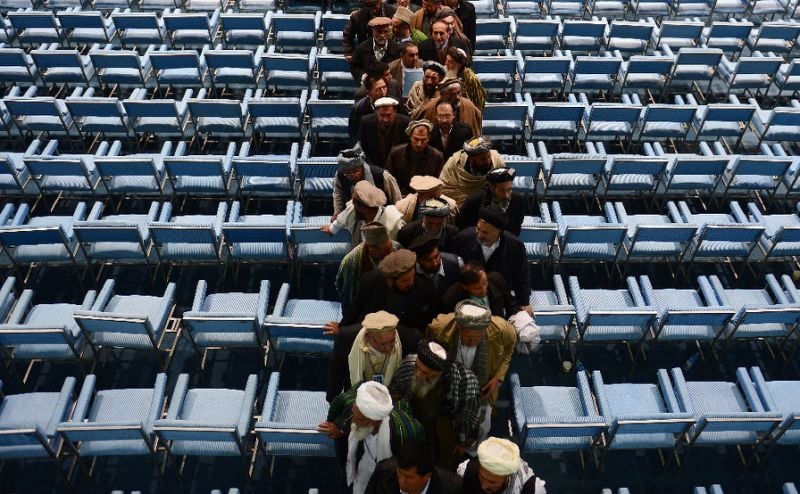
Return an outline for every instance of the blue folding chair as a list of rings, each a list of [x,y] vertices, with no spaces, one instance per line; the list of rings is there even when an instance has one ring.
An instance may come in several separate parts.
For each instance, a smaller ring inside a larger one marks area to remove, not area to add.
[[[508,47],[508,43],[512,36],[512,23],[514,22],[512,18],[498,18],[496,19],[483,19],[481,23],[476,23],[476,40],[474,50],[475,54],[493,54],[498,55]],[[476,68],[475,72],[481,75],[481,71]],[[476,62],[473,57],[473,64]]]
[[[187,147],[186,142],[180,142],[176,148],[173,155],[164,158],[164,165],[174,194],[185,194],[229,197],[231,188],[231,163],[236,151],[236,142],[230,142],[225,155],[186,155]]]
[[[268,263],[286,264],[289,259],[287,228],[293,209],[292,200],[287,205],[286,213],[280,214],[260,214],[254,215],[242,214],[241,203],[237,200],[232,204],[228,221],[222,224],[222,232],[226,241],[230,261],[234,263],[238,275],[238,270],[243,263],[263,264]]]
[[[272,15],[271,19],[274,36],[273,43],[278,51],[288,51],[306,53],[316,47],[317,36],[321,22],[321,12],[318,11],[313,14],[291,14],[278,12]]]
[[[615,20],[611,22],[606,48],[608,50],[617,50],[624,54],[644,54],[648,49],[653,32],[656,26],[654,23],[641,21],[635,22]],[[599,5],[603,5],[605,1],[599,0],[595,0],[594,4]],[[616,9],[625,3],[621,1],[616,3],[619,5],[612,5]],[[619,12],[624,15],[624,8]]]
[[[193,89],[187,89],[180,100],[168,99],[148,99],[147,91],[143,88],[138,88],[132,93],[129,98],[123,101],[123,105],[130,119],[132,127],[137,134],[151,134],[166,137],[188,137],[187,127],[188,121],[188,101],[193,95]]]
[[[217,9],[210,13],[188,12],[177,11],[170,13],[165,13],[162,17],[169,41],[172,47],[191,48],[200,49],[205,45],[213,45],[219,24],[220,9]]]
[[[203,52],[203,56],[209,69],[212,85],[219,88],[239,88],[250,89],[259,85],[261,80],[260,62],[264,47],[258,48],[255,54],[249,50],[228,48],[211,50],[206,48]]]
[[[606,30],[609,24],[604,20],[575,20],[565,19],[562,23],[560,42],[560,49],[574,52],[599,54],[599,50],[606,45]],[[557,13],[551,11],[550,15],[557,15]],[[570,2],[550,2],[553,3],[572,3]],[[582,2],[578,2],[583,6]]]
[[[524,66],[524,76],[522,84],[522,88],[523,92],[539,93],[544,92],[549,93],[554,92],[559,94],[565,91],[565,86],[570,74],[572,58],[568,56],[553,56],[549,57],[543,56],[541,57],[525,57]]]
[[[271,23],[271,16],[268,12],[266,15],[262,12],[256,13],[247,13],[242,10],[240,5],[240,11],[235,13],[226,11],[220,15],[220,20],[222,32],[222,41],[227,49],[233,47],[238,48],[247,47],[256,49],[266,46],[267,42],[267,38]],[[212,63],[207,59],[208,63]]]
[[[291,288],[289,284],[282,284],[275,306],[271,315],[267,317],[265,324],[271,344],[270,348],[284,356],[289,353],[296,354],[328,354],[333,351],[333,336],[324,335],[324,326],[330,321],[340,320],[342,313],[341,303],[334,301],[311,299],[289,299],[289,293]]]
[[[798,398],[800,394],[800,381],[792,380],[775,380],[767,381],[759,367],[750,367],[748,372],[766,412],[779,412],[783,418],[778,428],[770,439],[770,446],[781,445],[795,445],[800,443],[800,402]],[[796,494],[798,490],[792,485],[785,483],[783,493],[788,494],[792,492]]]
[[[145,47],[151,45],[161,45],[165,42],[167,34],[162,20],[157,16],[155,12],[136,12],[123,11],[119,12],[112,12],[110,16],[117,31],[116,34],[123,48],[127,48],[131,45],[138,47]]]
[[[553,275],[553,290],[535,290],[531,292],[530,304],[534,312],[533,316],[539,329],[539,335],[542,342],[555,344],[561,359],[561,344],[573,340],[576,317],[575,307],[569,301],[562,277],[558,275]]]
[[[514,38],[514,48],[524,56],[535,54],[554,54],[557,45],[556,41],[561,24],[559,20],[550,18],[544,19],[537,18],[525,19],[520,17],[516,19],[516,34]],[[525,70],[526,75],[529,72]]]
[[[110,17],[105,17],[102,12],[89,10],[85,11],[77,9],[73,10],[69,9],[56,12],[57,17],[63,31],[64,37],[67,43],[73,46],[90,46],[96,43],[106,44],[111,42],[116,32],[116,30]]]
[[[262,55],[261,62],[264,72],[265,83],[268,90],[284,92],[291,89],[296,95],[309,88],[310,72],[315,65],[316,57],[316,48],[311,48],[308,54],[290,54],[276,53],[273,46],[268,51]]]
[[[689,132],[697,110],[697,106],[691,105],[650,104],[645,106],[639,126],[639,133],[636,139],[640,142],[662,141],[672,139],[680,142],[685,140]]]
[[[162,50],[151,52],[150,60],[153,67],[158,88],[167,87],[190,87],[199,88],[205,85],[207,73],[207,66],[199,53],[195,50],[165,50],[162,46]]]
[[[89,51],[89,56],[95,69],[98,82],[105,87],[114,86],[143,88],[152,86],[150,77],[152,68],[149,59],[150,49],[142,56],[135,50],[114,49],[110,44],[101,49],[93,49]]]
[[[164,167],[164,157],[172,155],[173,143],[167,140],[163,145],[159,153],[139,153],[124,155],[119,155],[122,145],[121,141],[114,141],[106,155],[94,159],[95,166],[102,180],[107,194],[112,197],[118,198],[120,202],[127,197],[155,197],[160,199],[165,197],[165,181],[167,180]]]

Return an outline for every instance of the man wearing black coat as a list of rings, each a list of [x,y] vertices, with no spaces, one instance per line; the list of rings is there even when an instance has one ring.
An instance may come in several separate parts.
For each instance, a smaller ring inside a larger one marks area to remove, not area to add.
[[[440,198],[431,198],[423,202],[418,208],[420,219],[408,223],[402,227],[398,233],[397,239],[401,244],[407,248],[418,238],[424,235],[431,235],[435,236],[439,239],[438,245],[442,251],[459,232],[457,228],[447,223],[447,220],[450,215],[451,211],[449,204]]]
[[[472,227],[461,231],[451,242],[448,250],[460,256],[466,263],[475,260],[483,263],[486,271],[494,271],[502,275],[513,292],[517,302],[524,311],[533,312],[530,305],[531,283],[526,250],[524,244],[515,236],[504,230],[507,222],[504,214],[495,208],[481,207],[479,211],[479,220],[476,227]]]
[[[333,351],[329,360],[328,375],[328,381],[326,391],[326,398],[329,403],[342,392],[350,389],[353,384],[350,380],[350,376],[348,364],[348,357],[357,334],[362,328],[362,324],[360,322],[341,327],[335,337]],[[410,353],[415,353],[421,334],[418,329],[401,325],[398,325],[396,330],[401,342],[403,358]]]
[[[513,192],[513,183],[515,170],[504,167],[491,170],[486,176],[486,184],[482,190],[468,198],[460,209],[456,221],[456,225],[460,230],[477,225],[479,209],[484,206],[492,206],[501,210],[506,216],[508,226],[507,231],[519,237],[524,218],[526,206],[526,200],[524,195]]]
[[[447,101],[441,100],[436,105],[435,109],[436,119],[431,135],[429,145],[437,149],[442,152],[445,162],[455,153],[462,150],[465,142],[473,138],[473,134],[470,126],[462,122],[455,120],[455,114],[451,104]]]
[[[459,279],[462,261],[459,257],[451,253],[441,252],[438,245],[439,237],[434,235],[424,234],[412,241],[409,247],[417,256],[417,275],[430,279],[435,285],[437,299],[441,300],[442,294]]]
[[[418,45],[420,59],[424,61],[432,60],[444,64],[448,48],[453,47],[460,48],[467,53],[472,52],[467,42],[463,41],[455,36],[449,37],[447,31],[447,24],[442,21],[435,21],[432,27],[431,37]]]
[[[462,24],[462,29],[463,33],[469,40],[474,48],[476,44],[476,20],[477,18],[475,8],[469,0],[445,0],[444,4],[452,8],[455,12]]]
[[[462,479],[457,475],[443,468],[435,466],[433,458],[429,449],[426,445],[419,442],[408,442],[397,454],[378,463],[366,489],[366,494],[390,494],[409,493],[418,494],[422,492],[426,494],[457,494],[461,492]]]
[[[372,270],[362,276],[358,293],[344,311],[341,327],[362,321],[366,314],[384,310],[398,317],[400,325],[416,328],[425,328],[437,314],[438,306],[435,287],[432,281],[422,276],[416,276],[416,255],[407,249],[400,249],[386,256],[380,263],[377,270]]]
[[[362,8],[351,13],[350,18],[343,30],[343,45],[345,58],[349,61],[357,46],[366,40],[370,38],[371,34],[368,24],[374,17],[383,17],[392,18],[396,12],[396,6],[388,4],[380,0],[361,0]]]
[[[375,112],[371,115],[364,116],[360,122],[357,137],[368,163],[383,168],[393,147],[399,145],[409,143],[409,137],[404,132],[410,120],[407,116],[397,113],[396,107],[400,103],[395,99],[386,97],[375,101]]]
[[[392,20],[385,17],[376,17],[369,21],[369,25],[372,31],[372,38],[365,40],[357,46],[350,60],[351,74],[356,83],[360,83],[363,74],[371,70],[374,65],[378,62],[384,62],[387,64],[400,58],[401,49],[399,44],[393,40],[389,38],[391,32]]]

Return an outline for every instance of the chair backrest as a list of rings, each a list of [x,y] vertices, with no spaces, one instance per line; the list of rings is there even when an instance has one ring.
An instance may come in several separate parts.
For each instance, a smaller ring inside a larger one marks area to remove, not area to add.
[[[667,158],[647,157],[624,157],[614,156],[612,160],[611,175],[618,175],[626,174],[639,175],[648,175],[657,176],[662,174],[666,167],[668,162]]]
[[[92,97],[88,98],[78,97],[68,97],[65,102],[70,113],[74,117],[117,117],[122,118],[124,115],[118,98]]]
[[[676,66],[681,65],[703,65],[716,67],[721,61],[723,54],[722,50],[705,48],[681,48],[676,58]]]
[[[252,117],[256,118],[269,117],[295,117],[299,119],[300,115],[301,103],[299,98],[293,97],[280,97],[278,98],[256,98],[248,100],[248,110]]]
[[[234,158],[231,163],[238,177],[261,177],[288,178],[291,173],[291,167],[288,159],[242,158]]]
[[[738,62],[736,69],[736,74],[764,74],[772,77],[778,70],[783,62],[783,58],[779,57],[741,57]]]
[[[583,226],[567,226],[565,237],[565,244],[572,243],[613,244],[617,245],[623,241],[627,233],[627,226],[605,225]]]
[[[83,161],[77,157],[58,157],[60,156],[48,157],[44,156],[38,157],[31,156],[24,158],[25,164],[32,174],[44,176],[60,176],[87,177],[87,169]]]
[[[266,16],[262,13],[248,13],[239,12],[235,13],[224,13],[220,15],[220,19],[223,31],[244,30],[266,30],[268,26],[267,25]]]
[[[206,244],[216,244],[216,233],[211,225],[200,225],[154,223],[148,226],[156,244],[175,243]]]
[[[645,41],[650,39],[655,25],[650,23],[645,23],[614,20],[611,24],[609,35],[610,38],[622,38],[637,39]]]
[[[152,53],[150,56],[151,63],[154,69],[158,70],[173,69],[180,69],[193,68],[200,69],[200,60],[196,51],[186,50],[174,50],[170,51]]]
[[[13,27],[18,30],[20,29],[51,28],[55,29],[58,24],[54,15],[53,12],[35,11],[27,11],[23,12],[8,12],[7,17]]]
[[[68,11],[60,11],[56,13],[62,28],[67,29],[93,28],[98,29],[105,29],[105,26],[102,14],[96,11],[76,11],[72,12]]]
[[[527,115],[528,107],[526,104],[518,103],[486,103],[483,112],[483,122],[494,120],[501,120],[515,122],[522,122]],[[520,133],[522,130],[520,127]]]
[[[606,158],[592,157],[578,158],[554,157],[552,161],[551,170],[551,174],[570,174],[574,173],[581,174],[590,174],[597,175],[604,171],[606,163]]]
[[[654,242],[686,244],[691,241],[696,233],[697,229],[696,225],[666,224],[638,224],[633,237],[634,242],[633,249],[636,249],[635,243],[642,242]],[[679,245],[676,249],[676,252],[680,252],[683,248]]]
[[[666,122],[689,123],[694,117],[698,108],[693,105],[650,104],[645,109],[644,122]]]
[[[740,122],[749,122],[755,111],[755,106],[747,105],[715,104],[709,104],[705,116],[704,121]]]
[[[341,55],[321,54],[316,57],[318,71],[323,74],[327,72],[350,72],[350,67],[348,63]]]
[[[233,244],[244,243],[285,243],[287,239],[286,234],[286,225],[251,224],[243,223],[225,223],[223,226],[223,231],[227,241]]]
[[[264,70],[268,72],[275,70],[285,71],[308,72],[309,68],[309,59],[307,55],[293,54],[284,54],[270,53],[268,54],[264,54],[261,59]]]
[[[122,176],[153,176],[157,175],[157,170],[155,162],[152,157],[124,156],[115,156],[113,157],[100,157],[94,159],[94,163],[101,175],[105,177]]]
[[[528,37],[549,37],[553,38],[557,35],[560,28],[560,22],[556,20],[542,19],[518,19],[516,22],[516,33],[517,37],[525,36]]]
[[[165,14],[162,16],[166,29],[171,31],[176,30],[185,30],[189,29],[196,30],[205,30],[209,29],[209,19],[206,13],[181,12],[176,14]]]
[[[283,31],[289,32],[294,31],[306,33],[314,33],[316,28],[314,15],[302,14],[276,14],[272,16],[272,24],[278,32]]]
[[[744,243],[752,244],[758,240],[764,231],[765,226],[756,224],[742,225],[721,225],[707,224],[703,230],[703,241],[718,241]]]
[[[8,227],[0,230],[0,244],[6,247],[15,247],[25,245],[37,245],[56,244],[67,245],[67,240],[62,229],[58,226],[40,227],[30,227],[22,226],[20,227]]]
[[[578,56],[575,61],[574,72],[575,75],[584,74],[601,74],[616,75],[619,71],[622,60],[617,58],[588,56]]]
[[[724,158],[709,156],[701,156],[677,156],[674,162],[672,169],[674,175],[708,175],[719,176],[724,172],[730,161],[729,157]]]
[[[784,176],[794,161],[790,158],[760,156],[751,156],[743,155],[738,160],[735,171],[737,175],[748,175],[775,176],[780,177]]]
[[[81,243],[109,242],[143,243],[143,239],[139,227],[134,224],[124,224],[120,222],[111,222],[94,221],[90,222],[79,222],[74,225],[73,230]]]
[[[571,20],[565,20],[562,25],[562,37],[570,36],[587,37],[597,38],[598,42],[603,38],[607,24],[605,21],[593,21]]]
[[[191,113],[194,118],[208,117],[213,118],[236,118],[240,119],[243,117],[242,112],[242,107],[240,102],[235,100],[211,99],[189,99],[188,103]]]
[[[525,225],[523,224],[519,237],[520,240],[524,243],[531,243],[552,245],[558,232],[556,225],[552,224],[543,224]]]
[[[309,99],[308,104],[308,108],[312,118],[327,118],[331,117],[336,118],[341,118],[349,113],[352,102],[347,100],[329,100]]]
[[[57,104],[57,99],[49,97],[37,97],[35,98],[6,98],[2,101],[11,114],[17,116],[62,116]]]
[[[476,74],[509,74],[513,75],[516,71],[518,61],[517,57],[511,56],[475,56],[472,61],[472,68]]]
[[[558,74],[565,75],[569,73],[570,67],[572,61],[571,57],[560,57],[525,57],[525,74]]]
[[[672,57],[649,55],[645,56],[641,55],[634,55],[629,58],[626,70],[626,73],[636,73],[659,74],[666,75],[672,71],[674,64],[674,58]]]
[[[785,126],[800,127],[800,109],[792,107],[780,107],[772,110],[771,118],[769,120],[769,125],[776,125]]]
[[[116,28],[124,30],[127,29],[158,29],[159,26],[158,19],[155,13],[141,12],[127,12],[125,13],[112,13],[111,17]]]
[[[89,55],[92,62],[96,69],[109,68],[118,68],[141,69],[141,64],[138,53],[132,50],[92,50]]]
[[[209,155],[205,156],[168,157],[164,158],[165,167],[172,176],[221,176],[225,173],[223,160],[223,156]]]
[[[160,117],[158,118],[170,117],[176,119],[178,118],[178,109],[174,100],[165,99],[163,100],[124,100],[123,104],[129,116],[133,118],[150,117]]]
[[[641,110],[641,106],[637,105],[613,104],[600,104],[592,104],[590,115],[591,122],[603,121],[626,122],[632,123],[638,120]]]
[[[535,103],[533,109],[533,121],[564,121],[577,122],[582,119],[585,111],[585,105],[579,104],[557,103]]]
[[[783,39],[792,42],[800,35],[800,26],[793,22],[763,22],[760,27],[758,34],[758,39]]]
[[[532,177],[535,181],[539,176],[541,168],[541,160],[537,159],[522,159],[518,160],[506,160],[506,166],[515,170],[516,177]]]

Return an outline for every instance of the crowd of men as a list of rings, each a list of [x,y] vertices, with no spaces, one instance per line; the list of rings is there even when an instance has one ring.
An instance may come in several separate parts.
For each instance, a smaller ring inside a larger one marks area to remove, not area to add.
[[[544,484],[521,458],[517,445],[506,439],[490,437],[492,415],[514,351],[526,351],[538,342],[538,330],[532,317],[530,280],[525,247],[518,237],[526,209],[526,197],[513,191],[515,174],[481,131],[486,92],[470,66],[476,31],[475,8],[466,0],[424,0],[420,8],[403,0],[392,6],[379,0],[362,0],[343,32],[345,55],[358,88],[348,121],[352,147],[339,152],[331,221],[321,229],[333,236],[346,229],[351,235],[351,249],[339,266],[335,285],[343,308],[342,320],[329,322],[324,330],[335,337],[327,381],[328,417],[318,428],[334,439],[344,483],[354,494],[545,493]]]

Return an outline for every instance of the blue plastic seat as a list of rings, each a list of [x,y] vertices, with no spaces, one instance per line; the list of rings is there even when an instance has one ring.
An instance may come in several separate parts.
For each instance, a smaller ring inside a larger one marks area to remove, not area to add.
[[[323,335],[323,327],[330,321],[336,321],[341,319],[342,312],[341,303],[334,301],[311,299],[292,299],[288,297],[292,286],[286,283],[281,286],[272,314],[267,317],[265,324],[271,344],[271,349],[284,355],[289,353],[310,354],[330,354],[333,350],[333,336]]]
[[[123,263],[142,264],[150,264],[152,254],[150,233],[148,227],[148,223],[157,221],[160,205],[157,201],[152,202],[146,214],[114,214],[110,211],[106,215],[104,203],[98,201],[94,205],[86,220],[75,222],[72,227],[88,263],[111,264],[115,265]]]

